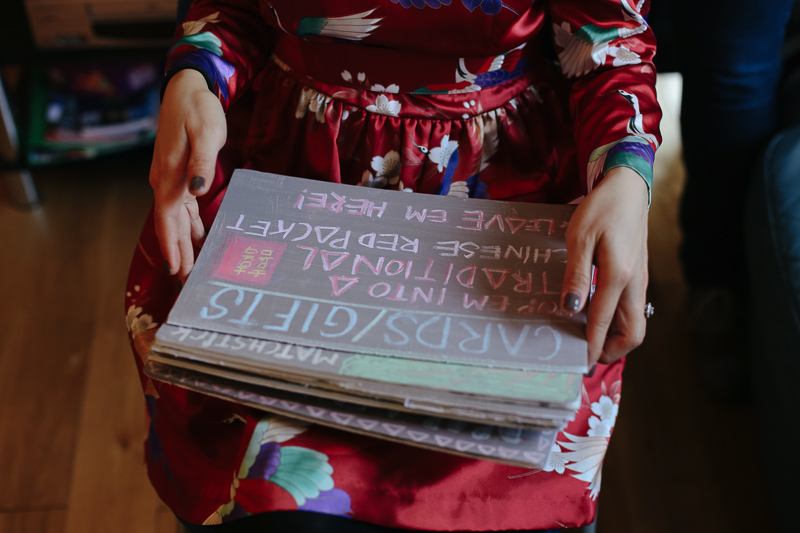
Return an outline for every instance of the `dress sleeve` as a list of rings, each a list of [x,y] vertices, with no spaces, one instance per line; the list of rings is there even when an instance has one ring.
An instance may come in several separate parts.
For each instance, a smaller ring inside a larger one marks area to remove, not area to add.
[[[236,98],[262,68],[269,57],[272,47],[272,31],[260,12],[257,0],[194,0],[183,22],[176,28],[174,44],[168,54],[165,78],[162,85],[162,94],[170,78],[179,71],[187,68],[199,71],[205,78],[210,90],[216,94],[226,111]]]
[[[646,21],[650,0],[551,0],[549,7],[555,48],[563,74],[571,83],[570,106],[581,168],[585,169],[586,191],[590,192],[606,172],[618,166],[629,167],[641,175],[650,189],[655,152],[661,141],[659,126],[661,114],[655,91],[656,71],[652,61],[656,50],[655,38]]]

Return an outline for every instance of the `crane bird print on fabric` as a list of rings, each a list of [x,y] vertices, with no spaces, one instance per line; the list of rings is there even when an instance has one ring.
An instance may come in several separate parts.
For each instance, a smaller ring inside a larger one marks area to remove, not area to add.
[[[333,469],[324,453],[301,446],[284,446],[280,444],[304,432],[309,424],[298,421],[268,414],[258,422],[239,469],[235,476],[230,489],[231,500],[221,506],[205,520],[204,525],[215,525],[252,514],[254,510],[249,504],[258,499],[257,495],[263,493],[266,486],[271,488],[270,492],[298,509],[346,516],[351,512],[349,494],[334,487]]]
[[[588,24],[580,27],[573,33],[570,24],[566,22],[553,25],[556,44],[564,49],[558,55],[563,73],[570,78],[584,75],[605,64],[608,57],[614,57],[614,67],[623,64],[635,64],[640,62],[639,55],[623,45],[614,46],[610,43],[616,39],[632,37],[647,30],[648,25],[640,13],[644,0],[638,0],[635,6],[631,5],[628,0],[621,0],[622,16],[621,22],[629,24],[624,26],[600,27],[593,24]],[[638,25],[633,28],[629,25],[632,20]]]
[[[643,164],[652,166],[654,160],[655,152],[659,145],[658,138],[654,135],[644,131],[643,118],[640,109],[638,97],[634,94],[621,89],[616,92],[629,103],[633,109],[633,113],[628,121],[626,130],[629,135],[617,141],[602,146],[591,153],[588,164],[588,185],[590,190],[602,171],[607,158],[617,153],[635,154],[639,158],[629,160],[636,170],[635,165]],[[637,170],[640,174],[645,175],[645,169]]]
[[[378,8],[347,16],[337,17],[304,17],[299,20],[293,32],[284,27],[276,10],[271,4],[266,4],[275,17],[278,27],[286,33],[293,33],[305,39],[314,36],[322,37],[329,41],[334,40],[359,41],[369,36],[372,31],[379,27],[379,23],[383,18],[366,18]]]

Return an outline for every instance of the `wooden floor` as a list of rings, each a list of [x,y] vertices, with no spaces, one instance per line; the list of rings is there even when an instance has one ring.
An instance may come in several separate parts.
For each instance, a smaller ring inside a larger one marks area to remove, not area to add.
[[[143,468],[144,403],[126,338],[123,307],[125,277],[138,232],[151,202],[145,158],[34,172],[43,199],[42,208],[30,211],[13,207],[6,197],[0,198],[0,485],[0,533],[175,532],[178,524],[150,488]],[[622,406],[604,470],[598,525],[599,533],[769,531],[771,524],[753,412],[746,408],[731,409],[715,403],[698,384],[691,371],[682,302],[685,290],[677,264],[676,206],[683,177],[675,126],[675,79],[667,79],[660,86],[665,112],[663,149],[659,152],[651,213],[651,299],[656,308],[644,346],[631,355],[626,372]]]

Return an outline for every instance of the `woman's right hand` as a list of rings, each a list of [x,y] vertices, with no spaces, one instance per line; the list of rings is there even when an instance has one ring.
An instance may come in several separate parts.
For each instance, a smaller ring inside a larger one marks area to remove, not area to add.
[[[202,74],[194,70],[184,69],[174,75],[168,84],[163,97],[149,180],[155,196],[154,216],[155,228],[169,275],[177,274],[183,283],[193,267],[195,249],[199,248],[206,234],[199,213],[196,197],[206,194],[214,178],[217,155],[225,142],[227,133],[224,111],[217,97],[210,91]]]

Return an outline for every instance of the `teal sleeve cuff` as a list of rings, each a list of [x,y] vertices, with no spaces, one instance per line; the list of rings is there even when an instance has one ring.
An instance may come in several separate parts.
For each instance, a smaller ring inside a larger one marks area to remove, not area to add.
[[[636,154],[623,151],[613,153],[609,153],[606,158],[603,169],[603,175],[614,168],[621,167],[626,167],[630,168],[639,174],[644,180],[648,190],[648,206],[650,205],[652,198],[653,167],[651,163]]]

